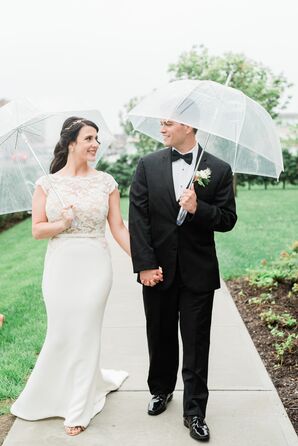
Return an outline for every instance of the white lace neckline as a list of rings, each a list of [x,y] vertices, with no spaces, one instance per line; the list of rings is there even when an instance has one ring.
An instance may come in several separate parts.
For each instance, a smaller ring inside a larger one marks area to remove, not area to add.
[[[84,179],[97,178],[104,172],[98,171],[97,172],[92,174],[86,175],[61,175],[54,173],[56,174],[51,174],[49,175],[53,178],[57,178],[74,179]]]

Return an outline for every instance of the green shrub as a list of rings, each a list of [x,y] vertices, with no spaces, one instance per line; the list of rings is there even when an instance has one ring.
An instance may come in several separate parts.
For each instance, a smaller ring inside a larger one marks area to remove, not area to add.
[[[277,327],[273,327],[270,331],[271,335],[275,337],[277,337],[284,338],[285,334],[285,332],[281,330],[280,331]]]
[[[298,334],[292,333],[293,334],[289,334],[285,341],[278,343],[275,344],[276,355],[280,362],[282,364],[284,357],[284,356],[286,352],[293,353],[298,347]]]
[[[271,307],[270,309],[266,311],[261,313],[260,316],[263,321],[265,321],[269,328],[272,328],[273,325],[275,325],[288,328],[292,328],[296,326],[297,325],[297,321],[291,314],[286,312],[284,313],[278,314],[273,311]]]
[[[295,283],[294,284],[292,288],[291,291],[293,294],[298,294],[298,283],[297,282]]]
[[[8,214],[0,215],[0,232],[6,229],[7,229],[17,223],[29,217],[30,215],[27,211],[25,212],[20,212]]]
[[[262,261],[262,264],[260,268],[255,270],[251,270],[249,274],[249,280],[250,284],[255,285],[259,287],[270,287],[275,286],[280,282],[285,282],[289,283],[293,285],[297,282],[298,278],[298,242],[296,241],[291,248],[287,251],[282,251],[278,259],[268,263],[266,261]],[[295,290],[298,289],[296,285]]]
[[[259,297],[253,297],[248,300],[249,304],[257,304],[268,303],[275,304],[275,301],[274,301],[271,293],[261,293]]]

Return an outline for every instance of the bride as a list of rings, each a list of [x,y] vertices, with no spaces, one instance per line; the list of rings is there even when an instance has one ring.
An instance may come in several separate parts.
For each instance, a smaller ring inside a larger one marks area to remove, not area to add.
[[[88,163],[94,161],[100,144],[97,139],[98,128],[92,121],[70,116],[63,124],[60,140],[56,146],[49,176],[43,176],[37,182],[33,197],[32,214],[32,234],[35,239],[49,239],[45,260],[42,288],[47,314],[47,332],[44,344],[31,375],[22,393],[12,406],[11,411],[14,415],[27,420],[34,420],[57,416],[63,418],[67,435],[77,435],[85,429],[94,415],[103,409],[106,393],[118,388],[127,376],[125,371],[104,370],[100,368],[100,352],[101,332],[105,306],[112,282],[112,271],[109,250],[105,238],[105,225],[108,220],[112,235],[121,247],[130,255],[129,233],[123,222],[120,210],[120,198],[116,183],[111,175],[91,168]],[[57,193],[62,197],[66,205],[62,212]]]

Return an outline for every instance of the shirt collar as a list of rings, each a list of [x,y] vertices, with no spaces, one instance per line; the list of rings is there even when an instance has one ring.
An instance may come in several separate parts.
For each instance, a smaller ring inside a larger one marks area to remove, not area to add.
[[[172,151],[175,150],[179,153],[184,155],[188,153],[192,153],[195,154],[195,151],[199,150],[198,149],[198,145],[196,144],[190,151],[183,153],[179,151],[179,150],[174,147],[172,147]]]

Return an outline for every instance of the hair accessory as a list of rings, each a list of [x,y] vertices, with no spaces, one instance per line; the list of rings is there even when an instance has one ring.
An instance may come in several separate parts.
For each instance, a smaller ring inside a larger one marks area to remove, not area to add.
[[[84,119],[81,119],[74,121],[70,126],[64,129],[65,130],[69,130],[75,125],[79,123],[84,122]]]

